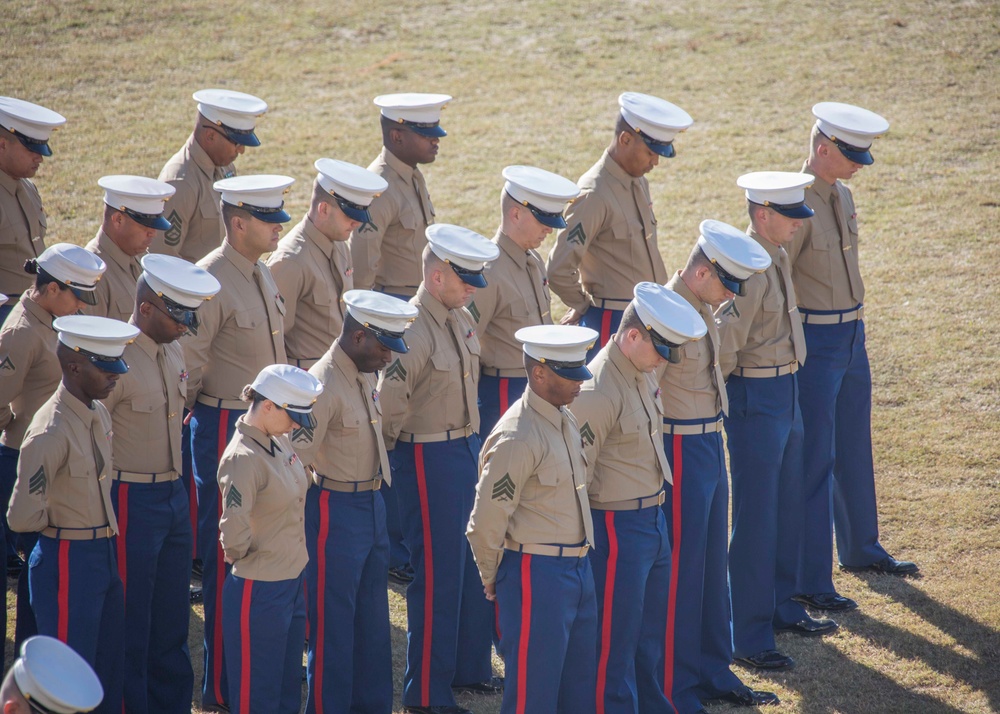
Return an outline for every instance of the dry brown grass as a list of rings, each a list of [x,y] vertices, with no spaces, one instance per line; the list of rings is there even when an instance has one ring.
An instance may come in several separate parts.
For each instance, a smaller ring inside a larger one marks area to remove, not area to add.
[[[510,163],[532,163],[576,178],[593,163],[608,139],[618,92],[628,89],[658,94],[687,108],[697,123],[677,141],[679,155],[650,175],[660,229],[660,248],[669,266],[679,267],[704,217],[743,224],[745,213],[734,178],[747,170],[799,167],[804,155],[814,101],[845,100],[877,110],[892,121],[892,131],[876,145],[877,163],[852,182],[859,207],[868,295],[869,347],[874,368],[875,441],[883,541],[893,554],[920,562],[924,578],[910,581],[836,574],[837,588],[862,606],[842,619],[841,633],[821,641],[781,640],[801,665],[791,674],[765,679],[744,673],[749,682],[778,691],[788,712],[984,712],[1000,710],[998,575],[1000,568],[1000,339],[996,326],[1000,300],[994,275],[1000,263],[998,5],[991,0],[890,0],[880,3],[838,0],[816,5],[759,0],[680,2],[531,1],[503,4],[443,0],[306,3],[72,0],[56,3],[37,1],[5,6],[0,32],[1,92],[51,105],[69,118],[37,180],[50,217],[50,240],[87,241],[97,230],[101,195],[95,180],[106,172],[154,175],[188,135],[193,118],[192,90],[219,85],[256,93],[273,107],[258,129],[264,145],[241,158],[239,171],[286,173],[299,179],[289,198],[293,215],[304,210],[315,157],[333,156],[365,165],[379,150],[372,96],[389,91],[443,91],[453,94],[439,161],[425,171],[440,219],[490,233],[496,228],[500,169]],[[401,598],[392,597],[397,637],[404,620]],[[497,702],[474,702],[479,713],[498,711]]]

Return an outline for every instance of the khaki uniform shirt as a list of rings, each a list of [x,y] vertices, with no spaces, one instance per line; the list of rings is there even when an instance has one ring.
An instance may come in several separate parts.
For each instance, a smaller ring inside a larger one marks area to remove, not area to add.
[[[779,266],[784,249],[769,242],[750,228],[747,233],[767,251],[773,263],[762,273],[751,275],[746,282],[746,295],[736,297],[718,310],[721,345],[720,359],[723,375],[727,378],[736,367],[771,367],[787,365],[796,359],[792,330],[792,319],[801,325],[794,294],[786,298]],[[805,362],[804,346],[800,361]]]
[[[200,323],[196,334],[184,338],[185,358],[189,372],[187,405],[190,409],[201,392],[218,399],[239,400],[244,387],[252,382],[264,366],[286,362],[282,322],[284,310],[283,302],[267,266],[261,261],[252,263],[236,251],[227,241],[197,264],[216,277],[222,285],[220,292],[212,299],[202,304],[198,311]]]
[[[0,293],[10,296],[17,296],[29,289],[34,282],[34,277],[22,271],[24,262],[41,254],[45,248],[44,238],[47,230],[47,220],[38,190],[29,179],[14,179],[0,170]]]
[[[572,309],[584,311],[597,299],[632,300],[634,286],[643,280],[664,284],[669,277],[658,249],[656,222],[647,180],[630,176],[605,151],[601,158],[577,183],[582,193],[568,208],[565,216],[568,227],[560,231],[548,258],[547,269],[552,290]]]
[[[600,508],[601,504],[648,497],[660,493],[665,481],[672,484],[672,475],[663,449],[662,428],[663,409],[654,375],[638,371],[613,340],[602,348],[589,365],[594,377],[583,383],[580,394],[570,408],[581,424],[581,432],[592,476],[589,482],[589,494],[593,507]]]
[[[523,369],[522,347],[514,337],[516,331],[524,327],[552,323],[550,311],[550,296],[544,263],[535,250],[526,251],[521,248],[503,232],[498,231],[493,240],[501,248],[499,257],[487,265],[484,274],[488,283],[486,287],[478,289],[468,309],[477,323],[482,345],[482,366],[502,369]]]
[[[178,341],[160,345],[141,332],[134,342],[126,346],[123,356],[130,369],[120,377],[114,389],[104,403],[112,416],[115,437],[113,443],[113,468],[117,471],[164,474],[172,471],[180,474],[182,470],[181,455],[181,440],[182,422],[187,383],[183,349]]]
[[[197,262],[213,250],[219,247],[225,235],[221,214],[220,195],[213,188],[213,182],[236,175],[234,164],[217,168],[203,148],[197,143],[192,134],[182,148],[171,158],[160,172],[158,179],[173,185],[177,191],[166,204],[164,212],[172,227],[163,232],[157,234],[150,249],[151,253],[164,253],[179,256],[191,262]]]
[[[49,527],[72,529],[98,528],[107,525],[117,534],[117,524],[111,501],[112,420],[104,405],[94,400],[90,407],[69,393],[61,383],[54,393],[33,418],[22,446],[17,471],[17,478],[8,511],[8,525],[16,532],[37,532]]]
[[[350,249],[355,272],[354,279],[355,286],[361,289],[383,289],[390,293],[412,296],[422,281],[422,252],[427,243],[425,232],[427,226],[434,223],[435,212],[429,196],[424,178],[419,169],[405,164],[384,147],[379,157],[367,168],[388,181],[388,188],[370,204],[369,209],[372,220],[354,231],[350,239]]]
[[[829,184],[816,176],[813,185],[805,190],[805,202],[816,214],[806,220],[787,249],[793,268],[793,277],[799,306],[810,310],[851,310],[864,301],[864,288],[859,265],[859,235],[856,210],[852,194],[849,188],[839,181]],[[811,173],[806,165],[802,171]]]
[[[107,269],[96,284],[95,294],[98,304],[84,308],[84,314],[106,317],[127,322],[133,313],[137,288],[137,281],[143,270],[138,258],[128,256],[100,229],[96,237],[86,245],[86,249],[98,255],[107,265]]]
[[[688,301],[704,320],[708,330],[707,339],[690,340],[680,348],[682,359],[676,364],[667,362],[659,371],[664,416],[668,419],[685,420],[715,418],[721,411],[728,412],[728,403],[724,382],[718,360],[720,349],[719,333],[711,307],[698,299],[681,278],[679,270],[666,286]]]
[[[33,416],[56,390],[63,376],[56,353],[58,335],[52,327],[53,316],[24,295],[11,311],[0,332],[0,429],[4,430],[2,443],[10,449],[19,449]]]
[[[297,578],[303,571],[308,560],[304,522],[305,498],[309,483],[302,461],[294,451],[287,436],[270,437],[244,421],[245,415],[238,418],[235,435],[227,446],[219,463],[218,476],[223,511],[219,523],[221,542],[226,558],[233,563],[232,572],[240,578],[264,581],[279,581]]]
[[[323,235],[306,216],[280,241],[278,247],[267,260],[267,264],[284,300],[285,312],[284,322],[286,351],[290,363],[307,369],[327,351],[341,332],[344,316],[344,307],[341,301],[343,293],[353,288],[353,281],[350,252],[346,242],[335,242]],[[309,362],[300,364],[296,360]]]
[[[292,443],[305,463],[312,466],[318,475],[334,481],[347,482],[369,481],[377,477],[381,468],[382,477],[391,484],[391,476],[382,435],[381,408],[374,375],[359,372],[354,362],[343,350],[337,342],[309,371],[325,386],[312,410],[317,422],[315,429],[298,428],[293,432]],[[317,477],[316,481],[320,486],[323,481]]]
[[[586,493],[587,471],[576,421],[568,409],[555,407],[541,398],[530,389],[507,411],[487,438],[480,453],[479,478],[475,502],[467,530],[467,535],[484,584],[495,583],[496,572],[503,555],[504,541],[508,538],[520,544],[546,544],[575,545],[584,542],[593,543],[593,525]]]
[[[379,392],[384,416],[383,431],[387,448],[392,450],[401,431],[416,434],[434,434],[471,425],[474,432],[479,430],[478,392],[480,345],[471,315],[466,308],[448,309],[421,286],[410,303],[419,309],[418,316],[406,331],[407,353],[399,355],[380,375]]]

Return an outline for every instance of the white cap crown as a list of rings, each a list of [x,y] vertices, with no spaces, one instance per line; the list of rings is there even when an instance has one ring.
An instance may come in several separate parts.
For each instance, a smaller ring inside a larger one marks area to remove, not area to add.
[[[378,196],[388,188],[388,182],[377,174],[364,168],[344,161],[326,158],[316,160],[314,165],[318,172],[317,181],[324,190],[358,205],[367,207]]]
[[[559,175],[540,168],[530,166],[512,165],[503,169],[502,175],[505,180],[504,190],[517,202],[534,207],[546,213],[562,213],[565,209],[580,193],[579,187],[573,182]]]
[[[737,179],[737,185],[745,190],[745,196],[750,202],[765,206],[773,204],[781,206],[789,206],[803,203],[805,198],[804,190],[815,182],[815,177],[809,174],[803,173],[775,171],[748,172]]]
[[[822,102],[812,106],[812,113],[817,118],[816,126],[826,136],[832,140],[839,140],[855,148],[863,150],[870,148],[875,138],[887,132],[889,128],[889,122],[883,117],[869,110],[852,105],[836,102]]]
[[[261,370],[251,385],[251,389],[284,409],[301,413],[308,413],[323,390],[323,384],[310,373],[295,366],[283,364],[268,365]]]
[[[701,339],[708,331],[704,320],[687,300],[662,285],[650,282],[641,282],[635,286],[633,304],[639,317],[646,329],[654,331],[662,338],[673,345],[678,346],[692,340]]]
[[[228,204],[239,207],[245,204],[254,208],[279,209],[284,205],[284,195],[289,192],[289,187],[295,182],[294,178],[281,175],[258,174],[258,175],[237,176],[216,181],[213,185],[214,189],[220,192],[222,201]]]
[[[128,209],[141,214],[158,215],[163,213],[165,202],[176,193],[175,187],[168,183],[147,177],[127,175],[110,175],[99,178],[98,185],[105,190],[104,201],[106,205],[119,210]]]
[[[633,92],[624,92],[618,99],[622,117],[633,128],[660,142],[672,142],[677,134],[684,131],[693,124],[693,120],[688,113],[676,105],[654,96]]]
[[[538,325],[521,328],[515,332],[515,339],[522,343],[523,352],[530,357],[541,362],[552,361],[563,363],[577,363],[584,362],[588,351],[600,336],[594,329],[576,325]]]
[[[342,297],[347,307],[347,312],[356,320],[364,326],[372,325],[389,333],[401,334],[418,315],[418,309],[408,302],[384,293],[368,290],[360,290],[356,289],[345,292]]]
[[[75,351],[83,351],[106,358],[120,358],[127,344],[131,343],[141,331],[133,325],[114,319],[96,316],[78,315],[59,317],[51,324],[58,333],[59,342]]]
[[[203,89],[194,93],[193,98],[198,104],[198,112],[211,122],[219,123],[231,128],[243,131],[250,131],[255,128],[257,118],[266,113],[268,106],[264,100],[252,95],[236,91],[221,89]]]
[[[753,274],[763,272],[771,263],[771,259],[763,247],[744,232],[726,223],[710,219],[700,222],[700,235],[697,244],[711,261],[718,264],[729,274],[740,280],[745,280]]]
[[[372,102],[380,108],[381,115],[393,121],[402,122],[410,122],[420,124],[435,124],[440,122],[441,112],[447,103],[453,99],[450,95],[429,93],[398,93],[378,96]]]
[[[427,227],[426,232],[427,239],[433,253],[442,260],[454,263],[465,270],[482,271],[487,263],[496,259],[499,255],[499,247],[488,239],[472,230],[452,224],[436,223]]]
[[[52,637],[39,635],[28,638],[22,645],[20,656],[13,665],[13,675],[18,689],[27,700],[55,714],[74,714],[78,712],[90,712],[103,701],[104,693],[100,681],[88,663],[76,652],[66,644]]]
[[[66,118],[60,114],[45,107],[19,99],[10,97],[0,97],[0,125],[10,131],[15,131],[40,142],[47,142],[54,130],[66,124]]]
[[[210,299],[218,293],[221,288],[220,282],[211,274],[199,266],[177,257],[159,254],[147,254],[142,257],[140,261],[144,271],[143,275],[150,288],[160,296],[165,296],[178,305],[193,310],[198,308],[203,301]]]
[[[65,285],[87,292],[92,292],[106,269],[106,264],[99,256],[77,245],[65,243],[58,243],[47,247],[37,259],[37,266]]]

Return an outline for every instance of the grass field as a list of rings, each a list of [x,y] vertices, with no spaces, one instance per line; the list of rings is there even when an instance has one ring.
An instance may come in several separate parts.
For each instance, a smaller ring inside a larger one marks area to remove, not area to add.
[[[194,118],[193,90],[216,86],[252,92],[272,106],[257,128],[263,144],[237,161],[240,173],[283,173],[296,177],[288,207],[297,220],[306,206],[315,158],[328,156],[366,165],[380,150],[374,95],[398,90],[452,93],[438,162],[424,170],[439,218],[490,234],[497,227],[501,168],[517,162],[537,165],[575,179],[593,164],[610,137],[620,91],[656,93],[688,110],[696,124],[676,141],[678,155],[650,174],[662,253],[670,270],[680,267],[704,217],[745,225],[745,206],[734,179],[750,170],[797,170],[805,156],[813,102],[828,100],[857,103],[887,116],[893,127],[874,147],[876,162],[851,182],[859,209],[874,390],[874,430],[882,539],[891,554],[919,562],[924,576],[913,580],[835,574],[838,591],[859,601],[860,610],[841,617],[841,632],[822,641],[778,640],[800,663],[792,673],[763,679],[738,669],[750,684],[779,692],[787,712],[1000,712],[1000,354],[998,268],[1000,264],[1000,7],[995,0],[833,0],[820,4],[760,0],[664,2],[528,1],[504,4],[442,0],[306,2],[66,0],[5,3],[0,31],[1,92],[48,105],[68,118],[36,180],[49,214],[49,241],[87,242],[98,229],[102,194],[95,182],[106,173],[154,175],[189,135]],[[397,670],[402,660],[403,602],[393,593]],[[498,700],[468,701],[479,714],[499,711]]]

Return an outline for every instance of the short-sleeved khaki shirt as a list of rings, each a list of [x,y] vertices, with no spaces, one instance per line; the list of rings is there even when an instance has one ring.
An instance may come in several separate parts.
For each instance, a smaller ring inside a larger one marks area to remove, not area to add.
[[[227,559],[233,563],[232,572],[241,578],[271,582],[298,578],[308,562],[304,522],[305,500],[309,480],[301,460],[293,449],[287,436],[269,437],[260,430],[246,423],[243,414],[237,421],[235,433],[220,459],[218,474],[222,512],[219,524],[221,545]]]
[[[480,453],[479,478],[475,502],[467,530],[467,535],[484,584],[493,583],[503,554],[505,538],[521,544],[577,545],[584,542],[593,543],[593,525],[587,497],[587,471],[576,421],[567,408],[557,408],[541,398],[530,389],[507,411],[487,438]]]
[[[56,390],[63,376],[56,353],[58,335],[52,327],[53,316],[23,294],[21,300],[13,308],[0,331],[0,427],[3,431],[2,443],[10,449],[19,449],[33,416]]]
[[[49,527],[68,529],[86,529],[110,526],[113,533],[117,533],[117,523],[111,502],[112,420],[104,405],[95,401],[88,407],[61,384],[32,419],[22,446],[17,471],[17,478],[8,511],[8,525],[16,532],[37,532]]]
[[[236,172],[233,164],[217,167],[198,143],[192,134],[184,145],[166,164],[157,178],[174,186],[176,192],[165,205],[164,214],[172,226],[164,232],[157,234],[149,252],[176,255],[192,262],[196,262],[221,245],[225,232],[221,216],[220,195],[212,188],[215,181],[234,176]]]
[[[568,226],[559,232],[547,262],[548,275],[551,287],[567,306],[583,312],[597,299],[628,301],[632,299],[634,285],[645,280],[664,284],[668,277],[657,243],[657,222],[653,211],[648,182],[644,177],[631,177],[605,151],[601,159],[577,182],[582,194],[568,207],[565,217]]]
[[[664,488],[664,482],[672,483],[672,475],[663,449],[662,430],[663,411],[657,383],[653,375],[638,371],[613,340],[608,342],[588,365],[594,377],[583,383],[580,394],[570,407],[578,421],[590,468],[589,493],[593,508],[600,508],[601,504],[649,497],[658,493]]]
[[[488,264],[484,272],[488,286],[477,290],[467,309],[476,321],[482,347],[482,366],[500,369],[523,369],[522,347],[513,336],[516,331],[524,327],[552,323],[550,311],[550,296],[544,263],[536,251],[522,249],[502,231],[498,231],[493,240],[500,248],[499,257]]]
[[[267,264],[283,298],[285,310],[284,323],[286,352],[290,363],[307,369],[327,351],[339,335],[343,325],[344,309],[341,298],[344,292],[354,288],[350,252],[346,243],[332,241],[321,233],[308,217],[304,217],[279,243],[278,247],[267,260]]]
[[[349,242],[354,269],[354,285],[361,289],[376,289],[398,295],[412,296],[422,281],[422,252],[427,243],[425,232],[427,227],[435,222],[435,212],[421,171],[404,163],[384,147],[382,152],[367,168],[388,181],[388,188],[379,196],[374,199],[368,209],[372,220],[353,231]]]
[[[113,454],[113,467],[116,471],[163,474],[171,472],[182,473],[181,440],[183,409],[186,397],[187,377],[183,349],[178,341],[159,345],[143,332],[133,342],[126,346],[123,356],[130,370],[121,376],[111,394],[103,402],[111,414],[114,429]]]
[[[22,271],[25,261],[35,258],[45,250],[44,238],[47,230],[47,220],[38,190],[30,180],[13,178],[0,170],[0,293],[10,296],[20,295],[33,285],[34,277]]]
[[[410,303],[418,308],[418,316],[406,331],[407,353],[399,355],[380,375],[379,392],[383,413],[383,431],[387,449],[393,449],[400,433],[433,434],[470,426],[474,432],[479,430],[478,392],[480,345],[471,315],[465,307],[449,310],[422,286]]]
[[[216,296],[202,304],[198,311],[200,323],[196,334],[190,334],[182,340],[189,373],[187,405],[190,409],[200,394],[222,400],[239,400],[243,387],[252,382],[262,368],[268,365],[286,362],[282,321],[284,306],[278,289],[266,265],[261,261],[252,263],[236,251],[227,241],[197,264],[218,279],[222,287]]]
[[[138,258],[128,256],[110,238],[103,230],[99,229],[97,236],[87,244],[86,249],[94,253],[104,261],[107,267],[97,284],[94,293],[98,304],[84,308],[85,314],[107,317],[127,322],[133,313],[137,287],[137,281],[143,270]]]

